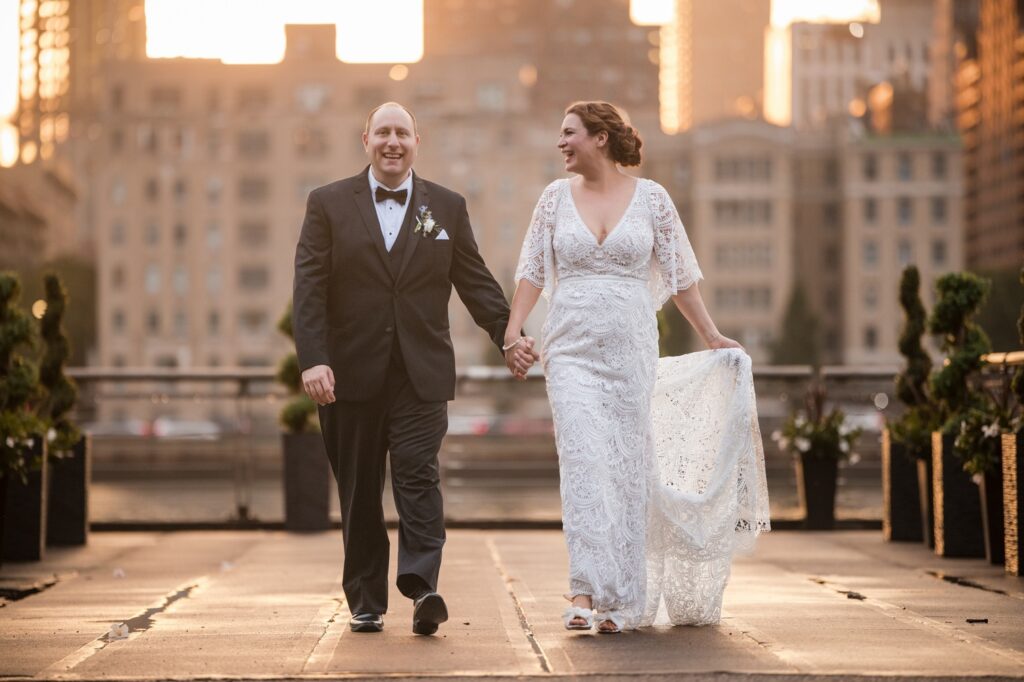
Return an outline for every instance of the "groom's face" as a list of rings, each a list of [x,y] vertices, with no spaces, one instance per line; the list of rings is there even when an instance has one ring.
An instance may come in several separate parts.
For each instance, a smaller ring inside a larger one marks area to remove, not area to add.
[[[363,135],[363,144],[377,180],[394,187],[405,181],[416,157],[419,141],[411,116],[403,109],[399,107],[390,106],[381,108],[372,117],[367,131]]]

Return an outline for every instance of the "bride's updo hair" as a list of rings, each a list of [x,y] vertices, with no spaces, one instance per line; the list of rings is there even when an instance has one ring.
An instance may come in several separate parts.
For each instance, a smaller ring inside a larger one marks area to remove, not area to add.
[[[566,108],[565,115],[576,114],[581,120],[589,135],[593,136],[604,130],[608,135],[608,155],[616,163],[623,166],[640,166],[642,141],[636,129],[629,125],[616,107],[608,102],[600,101],[579,101]]]

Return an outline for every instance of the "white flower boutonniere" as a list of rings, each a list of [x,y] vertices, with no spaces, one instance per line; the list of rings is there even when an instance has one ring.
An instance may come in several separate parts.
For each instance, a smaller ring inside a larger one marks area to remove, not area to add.
[[[423,237],[436,237],[442,228],[439,224],[432,216],[431,211],[424,205],[419,207],[414,232],[419,234]]]

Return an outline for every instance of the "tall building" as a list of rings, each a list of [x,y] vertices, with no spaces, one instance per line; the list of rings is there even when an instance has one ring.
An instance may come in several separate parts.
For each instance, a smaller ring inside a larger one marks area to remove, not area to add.
[[[719,119],[743,116],[752,118],[760,115],[762,109],[764,62],[764,33],[769,21],[770,2],[766,0],[676,0],[675,21],[661,28],[659,41],[661,120],[666,133],[682,132],[694,126]]]
[[[646,39],[646,31],[629,23],[627,1],[537,3],[532,15],[517,3],[490,2],[491,15],[468,1],[459,14],[451,0],[428,0],[425,7],[425,55],[423,61],[398,68],[388,64],[344,64],[335,58],[332,26],[288,26],[286,56],[280,64],[228,65],[207,59],[107,60],[92,117],[90,151],[101,160],[88,178],[94,201],[99,278],[99,363],[110,366],[272,366],[287,351],[288,341],[274,328],[291,295],[293,254],[310,189],[356,173],[367,164],[360,139],[368,110],[386,100],[402,101],[415,112],[422,142],[415,168],[423,176],[456,189],[466,197],[477,241],[492,272],[510,295],[520,245],[536,201],[545,185],[564,173],[556,144],[563,107],[575,98],[606,97],[623,105],[643,131],[657,125],[657,67],[646,58],[635,59],[635,44]],[[459,364],[500,363],[500,356],[453,295],[452,332]],[[476,26],[499,47],[469,51]],[[575,26],[569,43],[549,30],[555,20]],[[592,65],[599,61],[622,65],[618,81]],[[442,22],[447,10],[465,21]],[[514,31],[500,17],[512,11]],[[536,315],[529,328],[540,331]]]
[[[1024,262],[1024,74],[1024,3],[1011,0],[981,0],[976,34],[963,36],[957,45],[958,65],[956,73],[957,95],[957,125],[964,142],[966,187],[966,263],[969,268],[988,271],[1020,268]]]
[[[768,78],[766,97],[775,103],[769,114],[769,119],[783,125],[790,124],[800,131],[823,126],[831,118],[863,114],[869,89],[876,84],[901,78],[917,91],[926,92],[932,67],[931,53],[935,29],[933,0],[887,0],[881,4],[881,17],[879,23],[794,23],[777,36],[778,44],[774,48],[782,57],[769,63],[769,69],[783,69],[787,76]]]
[[[963,267],[963,249],[961,152],[958,137],[948,133],[874,133],[855,121],[836,123],[827,128],[802,134],[761,121],[733,120],[698,126],[652,160],[651,174],[670,190],[679,208],[706,280],[700,285],[710,313],[722,332],[741,341],[757,362],[771,361],[773,344],[781,337],[787,305],[795,287],[800,284],[819,323],[821,359],[826,364],[893,364],[898,362],[897,338],[901,317],[898,302],[898,283],[903,267],[913,262],[921,270],[925,301],[933,301],[931,284],[938,275]]]

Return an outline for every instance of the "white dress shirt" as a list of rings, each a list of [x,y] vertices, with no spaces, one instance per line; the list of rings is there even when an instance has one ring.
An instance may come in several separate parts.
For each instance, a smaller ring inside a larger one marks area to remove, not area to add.
[[[386,248],[390,252],[396,240],[406,215],[407,210],[412,198],[412,175],[411,171],[404,182],[393,190],[397,191],[403,189],[408,190],[405,205],[391,198],[378,203],[375,198],[377,186],[382,186],[386,189],[391,190],[376,179],[371,168],[368,175],[371,192]]]

